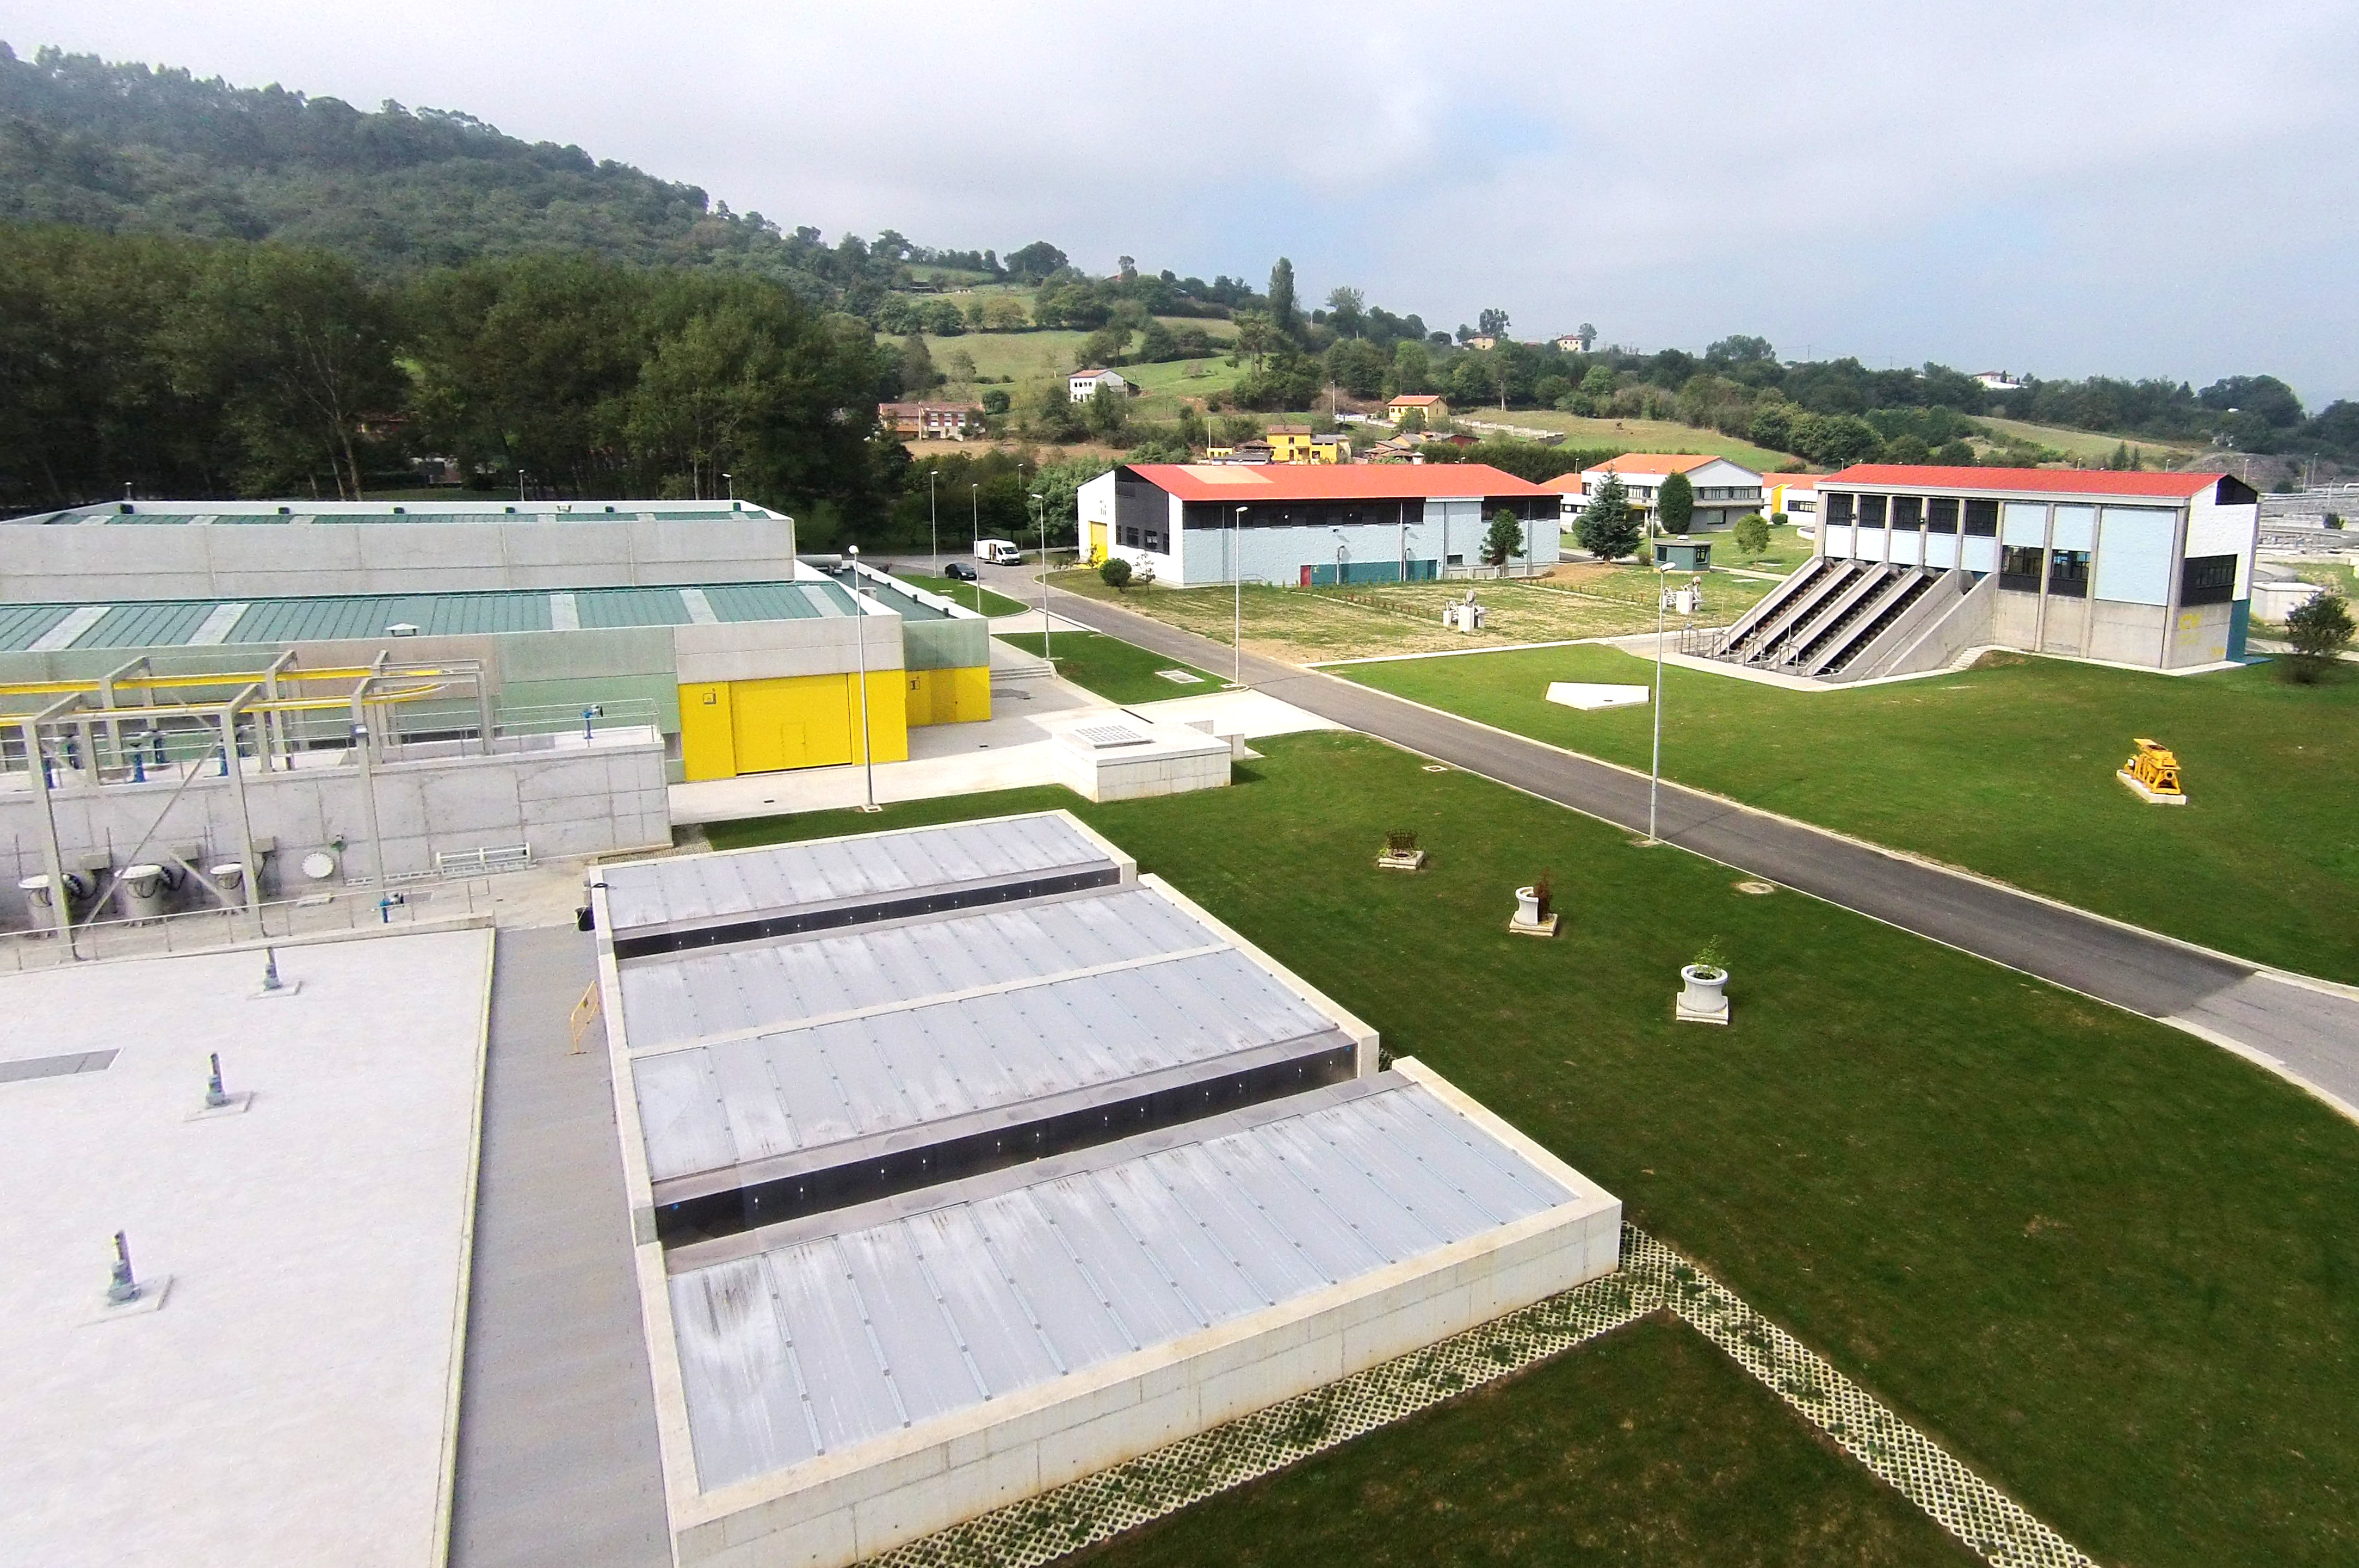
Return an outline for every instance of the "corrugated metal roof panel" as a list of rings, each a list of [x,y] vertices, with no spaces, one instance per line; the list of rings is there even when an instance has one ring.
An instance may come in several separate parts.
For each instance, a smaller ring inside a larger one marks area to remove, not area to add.
[[[60,604],[0,604],[0,651],[25,651],[71,613],[73,606]]]
[[[209,617],[214,606],[212,601],[135,603],[116,605],[72,644],[76,648],[121,648],[182,645]]]
[[[614,627],[683,625],[690,619],[677,587],[638,587],[576,591],[574,594],[580,625],[584,627]]]
[[[549,595],[546,592],[294,598],[255,601],[228,639],[242,644],[382,637],[394,624],[414,625],[421,635],[468,635],[549,630]]]
[[[1398,1082],[1380,1088],[1323,1092],[1212,1124],[1203,1136],[1131,1140],[1064,1160],[1029,1178],[1020,1169],[941,1189],[940,1203],[682,1272],[669,1281],[698,1478],[707,1491],[811,1458],[814,1423],[829,1453],[1072,1373],[1375,1270],[1383,1258],[1414,1258],[1578,1198],[1419,1085]],[[1283,1171],[1298,1193],[1384,1192],[1389,1203],[1253,1203],[1235,1178],[1236,1171]],[[1467,1183],[1501,1178],[1514,1198],[1499,1214],[1475,1213],[1462,1196]],[[1343,1212],[1357,1230],[1338,1236]]]
[[[739,622],[847,616],[853,613],[850,597],[830,584],[800,582],[770,582],[705,585],[705,595],[719,621]]]
[[[1158,890],[1134,886],[1083,897],[973,911],[937,920],[757,946],[698,951],[626,964],[620,972],[625,1028],[633,1051],[649,1051],[762,1025],[784,1026],[820,1016],[1146,958],[1194,946],[1219,944],[1223,939]]]
[[[799,1028],[788,1028],[638,1059],[636,1067],[650,1176],[660,1181],[1021,1104],[1046,1095],[1113,1083],[1332,1031],[1333,1023],[1243,953],[1226,950]]]
[[[1048,813],[857,838],[611,866],[604,869],[611,924],[616,933],[647,926],[707,921],[997,878],[1038,876],[1112,865],[1107,851],[1059,815]]]

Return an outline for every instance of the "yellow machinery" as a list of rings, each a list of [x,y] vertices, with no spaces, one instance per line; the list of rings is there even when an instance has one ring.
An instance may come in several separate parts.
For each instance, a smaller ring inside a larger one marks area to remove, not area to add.
[[[2173,752],[2151,738],[2138,737],[2134,740],[2136,750],[2116,775],[2144,798],[2154,803],[2185,803],[2187,799],[2181,783],[2180,764]]]

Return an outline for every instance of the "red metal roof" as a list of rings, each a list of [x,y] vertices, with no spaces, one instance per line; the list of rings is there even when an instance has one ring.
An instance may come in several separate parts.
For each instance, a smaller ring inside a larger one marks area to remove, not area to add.
[[[2218,484],[2226,475],[2222,473],[2174,473],[1888,464],[1859,464],[1819,478],[1818,485],[1992,492],[2064,493],[2186,500]]]
[[[1363,500],[1554,495],[1556,491],[1529,483],[1485,463],[1352,463],[1348,464],[1127,464],[1136,475],[1184,500],[1255,504],[1299,500]]]
[[[1726,461],[1740,468],[1745,466],[1714,454],[1625,453],[1604,461],[1587,472],[1615,474],[1662,474],[1690,472],[1714,462]]]

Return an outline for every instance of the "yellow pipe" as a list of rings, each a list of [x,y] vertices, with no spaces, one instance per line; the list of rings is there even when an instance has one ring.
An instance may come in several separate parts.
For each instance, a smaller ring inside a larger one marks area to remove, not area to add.
[[[115,688],[179,689],[253,684],[266,678],[266,670],[161,676],[128,677],[114,681]],[[0,696],[28,695],[61,695],[99,690],[102,684],[98,679],[30,682],[0,682]],[[277,676],[281,681],[356,681],[374,675],[382,677],[385,672],[365,667],[332,670],[283,670]],[[401,678],[447,678],[467,672],[439,669],[401,670]]]

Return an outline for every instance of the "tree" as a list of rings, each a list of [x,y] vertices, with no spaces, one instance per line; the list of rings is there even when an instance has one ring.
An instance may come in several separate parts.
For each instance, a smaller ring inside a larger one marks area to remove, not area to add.
[[[1234,319],[1235,332],[1228,363],[1234,365],[1243,363],[1257,371],[1273,345],[1275,331],[1271,318],[1259,312],[1237,311]]]
[[[1773,402],[1766,400],[1757,405],[1747,433],[1748,439],[1755,444],[1776,452],[1791,452],[1795,439],[1796,411],[1791,405],[1779,401]]]
[[[922,335],[912,332],[904,341],[899,351],[901,389],[906,394],[922,396],[942,379],[936,370],[928,346]]]
[[[1340,286],[1331,290],[1327,302],[1328,322],[1341,337],[1353,338],[1360,336],[1366,325],[1364,296],[1360,289],[1347,286]]]
[[[1748,558],[1756,559],[1766,551],[1770,539],[1770,523],[1757,512],[1741,517],[1734,527],[1734,538],[1739,551]]]
[[[1180,357],[1178,341],[1172,330],[1161,321],[1150,319],[1140,332],[1136,357],[1143,362],[1160,363]]]
[[[1099,575],[1104,584],[1119,592],[1126,589],[1133,578],[1133,569],[1129,561],[1120,556],[1110,556],[1100,565]]]
[[[948,376],[951,381],[963,385],[972,385],[977,375],[977,367],[972,354],[963,347],[951,353],[946,363]]]
[[[1066,254],[1047,241],[1037,241],[1010,254],[1003,264],[1010,278],[1017,281],[1037,283],[1067,267],[1070,264]]]
[[[984,412],[988,415],[1004,415],[1009,410],[1012,401],[1009,392],[1005,387],[991,387],[983,392],[981,400]]]
[[[1508,332],[1510,319],[1507,311],[1498,308],[1485,308],[1478,312],[1477,334],[1497,338],[1504,337]]]
[[[1684,474],[1675,473],[1667,476],[1658,492],[1656,499],[1657,517],[1665,532],[1675,535],[1685,535],[1689,530],[1693,515],[1694,498],[1692,486]]]
[[[1290,338],[1299,330],[1300,322],[1294,273],[1290,259],[1280,256],[1272,270],[1268,287],[1269,321],[1277,332]]]
[[[1397,392],[1406,394],[1421,394],[1430,392],[1432,385],[1430,353],[1423,343],[1406,339],[1397,345],[1394,354],[1392,371]]]
[[[1597,488],[1576,521],[1575,533],[1579,546],[1601,561],[1611,561],[1635,553],[1643,539],[1639,519],[1629,505],[1625,487],[1617,476],[1609,475]]]
[[[1481,552],[1486,564],[1502,567],[1510,558],[1521,557],[1524,553],[1523,524],[1509,508],[1502,507],[1494,513],[1481,547]]]
[[[2287,621],[2288,640],[2294,651],[2286,663],[2287,677],[2301,684],[2320,681],[2352,642],[2356,629],[2345,601],[2338,593],[2322,592],[2288,615]]]
[[[1083,418],[1091,431],[1109,441],[1120,434],[1128,423],[1127,391],[1101,382],[1083,407]]]

